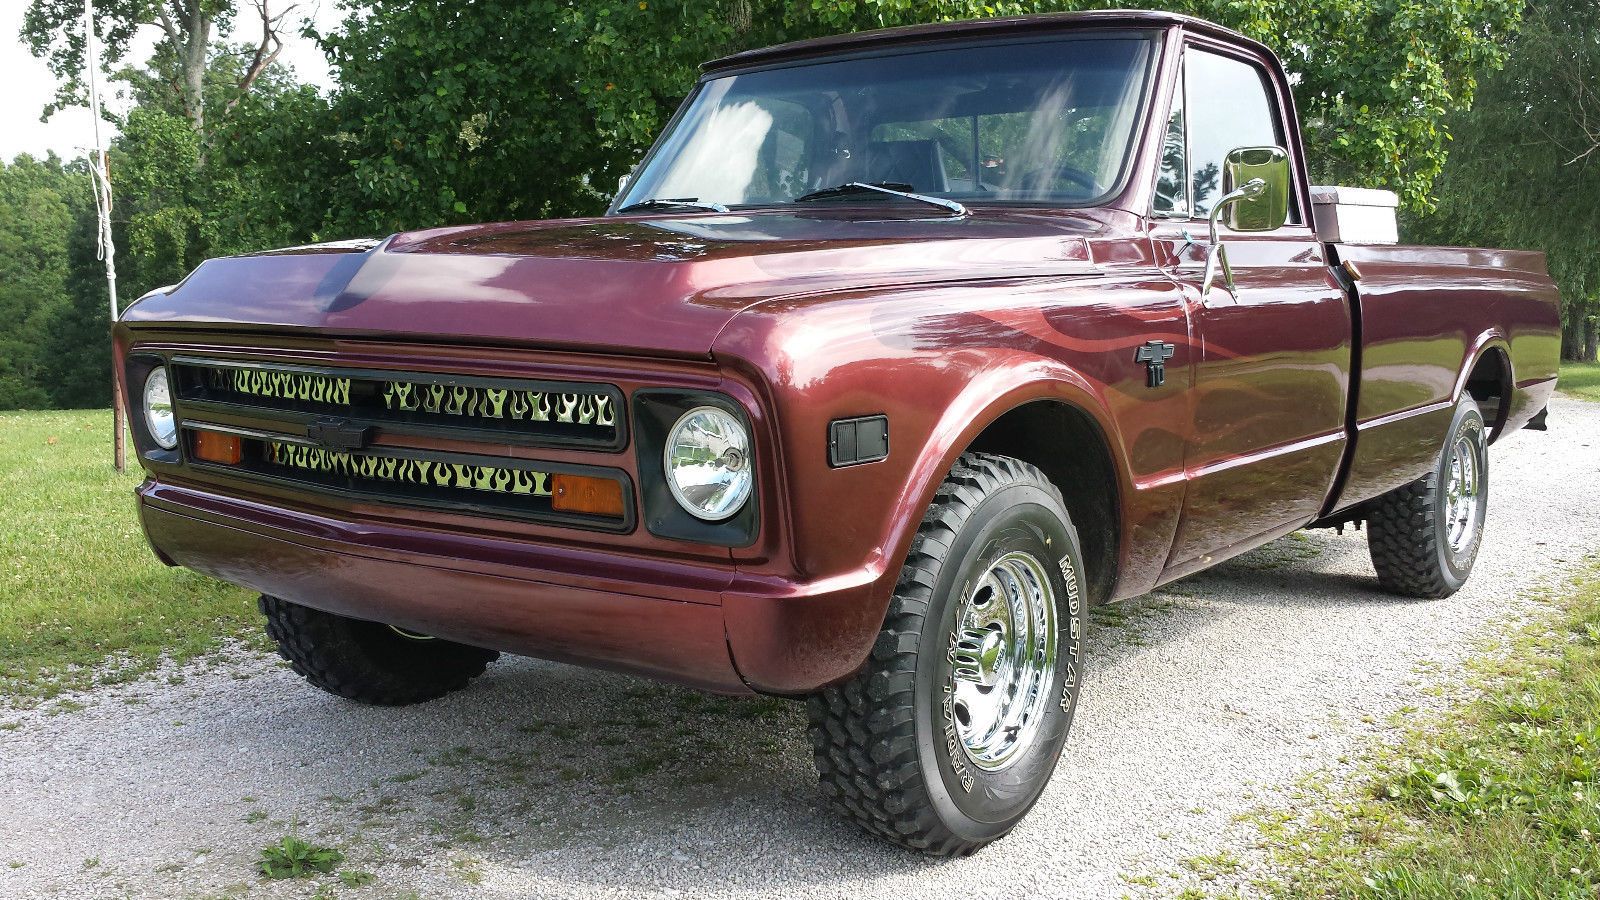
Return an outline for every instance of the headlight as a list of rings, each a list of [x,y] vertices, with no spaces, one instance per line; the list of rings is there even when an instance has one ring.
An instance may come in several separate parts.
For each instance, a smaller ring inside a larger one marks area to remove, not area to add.
[[[155,442],[164,449],[171,450],[177,447],[177,427],[172,405],[170,388],[167,371],[164,366],[157,366],[147,376],[144,387],[143,406],[147,431]]]
[[[666,479],[674,498],[690,514],[703,520],[718,521],[731,517],[743,507],[751,494],[753,479],[749,436],[736,416],[716,407],[702,406],[690,410],[680,417],[669,433],[664,452]]]

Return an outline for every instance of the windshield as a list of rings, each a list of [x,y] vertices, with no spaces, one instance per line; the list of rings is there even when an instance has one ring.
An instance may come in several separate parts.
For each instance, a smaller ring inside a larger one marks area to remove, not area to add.
[[[966,202],[1088,205],[1116,188],[1131,144],[1152,51],[1149,38],[1079,36],[1038,42],[973,45],[760,70],[709,79],[616,204],[617,209],[648,200],[672,199],[732,207],[789,203],[819,190],[859,180]],[[851,201],[906,201],[857,191],[836,196]]]

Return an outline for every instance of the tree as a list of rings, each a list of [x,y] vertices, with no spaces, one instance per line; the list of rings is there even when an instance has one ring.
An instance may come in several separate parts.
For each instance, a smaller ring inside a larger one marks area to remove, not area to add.
[[[67,259],[66,302],[58,306],[41,343],[43,381],[48,392],[48,405],[57,408],[107,408],[112,403],[110,320],[104,264],[97,254],[98,226],[88,186],[84,188],[81,212],[75,216],[64,249]]]
[[[231,33],[235,25],[233,0],[98,0],[95,7],[104,63],[109,66],[123,60],[137,31],[144,26],[158,27],[163,35],[157,45],[151,67],[197,133],[205,134],[208,99],[220,89],[224,106],[230,109],[251,91],[281,53],[283,34],[295,5],[269,0],[252,0],[252,28],[259,27],[260,37],[242,50],[223,47],[220,52],[237,54],[241,60],[224,86],[208,82],[219,70],[212,65],[220,41]],[[46,116],[61,108],[83,103],[84,44],[82,0],[33,0],[25,15],[22,36],[35,56],[45,59],[59,81],[57,98],[45,112]]]
[[[1535,248],[1545,251],[1563,295],[1563,356],[1594,361],[1598,343],[1596,316],[1600,314],[1600,170],[1600,30],[1592,0],[1537,0],[1531,3],[1522,30],[1510,46],[1507,66],[1487,78],[1475,108],[1451,118],[1457,140],[1437,189],[1439,200],[1437,211],[1410,224],[1408,233],[1427,241]]]
[[[80,167],[67,168],[53,155],[42,161],[23,155],[9,165],[0,162],[0,409],[45,405],[52,390],[45,371],[48,360],[44,345],[56,315],[68,304],[67,284],[69,269],[67,245],[74,221],[90,200],[88,174]]]
[[[717,55],[774,42],[860,29],[956,18],[1130,5],[1124,0],[1005,0],[1001,2],[883,0],[795,3],[780,0],[481,0],[467,5],[435,0],[376,0],[351,13],[337,33],[322,37],[340,80],[327,110],[304,119],[310,126],[335,129],[329,142],[312,135],[300,143],[331,151],[332,158],[294,157],[288,182],[317,182],[333,200],[317,230],[340,234],[371,233],[469,220],[585,214],[601,210],[612,185],[637,160],[695,80],[698,62]],[[1423,208],[1445,155],[1445,116],[1470,104],[1478,71],[1498,65],[1500,48],[1516,22],[1521,0],[1444,0],[1432,3],[1338,0],[1317,4],[1263,0],[1171,0],[1146,4],[1189,12],[1227,24],[1278,49],[1291,70],[1317,177],[1394,187],[1413,208]]]

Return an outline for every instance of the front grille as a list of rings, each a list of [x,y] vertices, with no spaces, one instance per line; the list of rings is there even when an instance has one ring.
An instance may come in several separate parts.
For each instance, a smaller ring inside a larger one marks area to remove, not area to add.
[[[626,441],[621,393],[611,385],[536,381],[364,370],[348,370],[177,357],[171,363],[179,402],[188,410],[256,414],[302,423],[332,414],[361,426],[371,426],[396,433],[545,446],[567,446],[620,451]]]
[[[561,473],[607,478],[621,482],[625,499],[633,496],[626,474],[616,469],[538,462],[470,454],[398,449],[331,450],[297,438],[231,427],[186,423],[191,465],[249,479],[356,498],[625,532],[633,527],[631,498],[621,518],[563,512],[554,508],[555,481]],[[240,437],[240,461],[231,465],[204,462],[195,457],[193,435],[196,430],[219,431]]]

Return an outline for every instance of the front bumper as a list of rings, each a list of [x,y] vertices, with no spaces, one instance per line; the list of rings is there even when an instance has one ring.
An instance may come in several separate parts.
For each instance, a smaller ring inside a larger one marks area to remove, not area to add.
[[[740,575],[737,570],[626,554],[572,549],[396,525],[348,521],[150,479],[137,490],[141,521],[152,547],[163,560],[302,605],[511,653],[629,672],[720,693],[802,694],[849,676],[860,666],[881,623],[881,605],[869,602],[881,572],[815,584]]]

